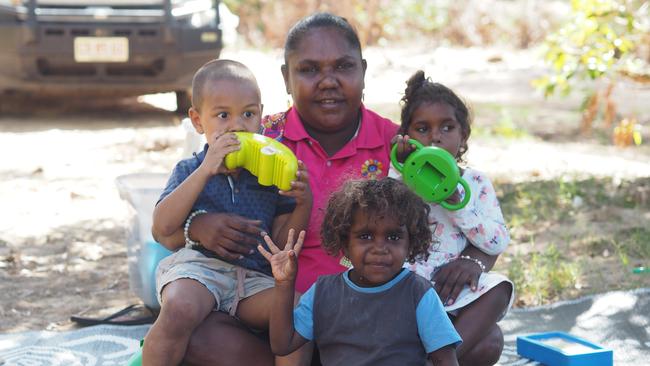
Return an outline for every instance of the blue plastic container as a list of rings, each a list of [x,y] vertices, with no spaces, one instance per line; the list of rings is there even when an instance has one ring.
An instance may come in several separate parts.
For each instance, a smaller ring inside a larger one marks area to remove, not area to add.
[[[607,349],[583,339],[564,332],[548,332],[527,335],[517,337],[517,353],[521,356],[541,363],[547,366],[613,366],[613,350]]]
[[[153,239],[151,232],[153,209],[164,187],[167,178],[166,174],[143,173],[120,176],[115,180],[121,197],[129,203],[131,208],[131,223],[127,238],[127,254],[130,288],[143,302],[147,306],[154,309],[160,308],[156,295],[155,284],[155,272],[159,261],[172,253]]]

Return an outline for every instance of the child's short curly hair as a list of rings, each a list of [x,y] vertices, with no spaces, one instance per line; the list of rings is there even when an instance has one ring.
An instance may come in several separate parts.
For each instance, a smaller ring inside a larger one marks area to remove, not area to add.
[[[409,237],[409,249],[407,257],[408,262],[413,263],[417,260],[426,260],[428,256],[428,249],[432,241],[432,234],[429,227],[428,220],[430,206],[414,193],[402,182],[391,178],[385,178],[378,180],[348,180],[341,189],[333,193],[329,200],[321,230],[322,246],[327,253],[334,256],[339,255],[349,242],[353,217],[357,210],[363,210],[373,215],[382,216],[393,216],[397,218],[399,223],[406,226]]]

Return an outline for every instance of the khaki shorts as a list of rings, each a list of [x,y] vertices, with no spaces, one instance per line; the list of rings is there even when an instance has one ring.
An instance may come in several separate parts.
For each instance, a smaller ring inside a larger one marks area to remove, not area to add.
[[[185,278],[193,279],[204,285],[213,295],[216,301],[215,310],[228,312],[234,317],[239,301],[256,294],[266,289],[274,287],[274,278],[256,271],[252,271],[215,258],[207,257],[198,251],[187,248],[183,248],[160,261],[156,273],[156,286],[158,302],[162,305],[162,289],[168,284],[174,281]]]

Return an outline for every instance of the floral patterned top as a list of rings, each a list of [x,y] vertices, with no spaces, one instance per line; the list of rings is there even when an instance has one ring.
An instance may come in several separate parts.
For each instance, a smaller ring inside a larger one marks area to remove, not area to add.
[[[502,253],[510,242],[509,232],[505,224],[496,193],[489,179],[479,171],[468,168],[464,170],[463,177],[467,182],[471,191],[471,198],[466,207],[456,211],[450,211],[432,202],[429,221],[434,238],[434,241],[429,250],[430,255],[426,262],[417,262],[413,264],[406,264],[406,267],[430,280],[436,269],[458,258],[469,242],[487,254],[494,255]],[[389,176],[394,178],[401,179],[401,174],[391,167]],[[465,194],[459,186],[461,195]]]

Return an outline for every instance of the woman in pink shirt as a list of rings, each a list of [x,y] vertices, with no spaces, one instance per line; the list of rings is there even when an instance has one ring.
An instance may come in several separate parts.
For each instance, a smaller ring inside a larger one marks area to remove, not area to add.
[[[347,268],[340,264],[339,259],[328,256],[320,246],[319,231],[329,194],[339,188],[344,180],[351,178],[381,178],[387,175],[389,168],[390,141],[395,136],[398,126],[364,107],[362,101],[366,63],[362,56],[358,35],[345,19],[331,14],[319,13],[302,19],[289,32],[285,45],[285,63],[281,68],[287,93],[291,95],[294,104],[288,111],[266,117],[263,121],[264,133],[285,143],[307,167],[313,196],[313,206],[304,246],[299,258],[299,269],[296,286],[297,291],[304,291],[311,286],[319,275],[341,272]],[[194,331],[184,360],[190,364],[231,365],[273,365],[273,357],[267,340],[255,334],[236,320],[225,313],[214,312]],[[194,217],[188,229],[188,236],[224,258],[235,258],[255,249],[260,230],[258,222],[235,215],[210,213]],[[184,231],[180,228],[172,237],[156,239],[160,241],[184,242]],[[479,251],[470,255],[481,259],[490,268],[496,258],[487,256]],[[484,339],[485,345],[498,344],[499,339]]]

